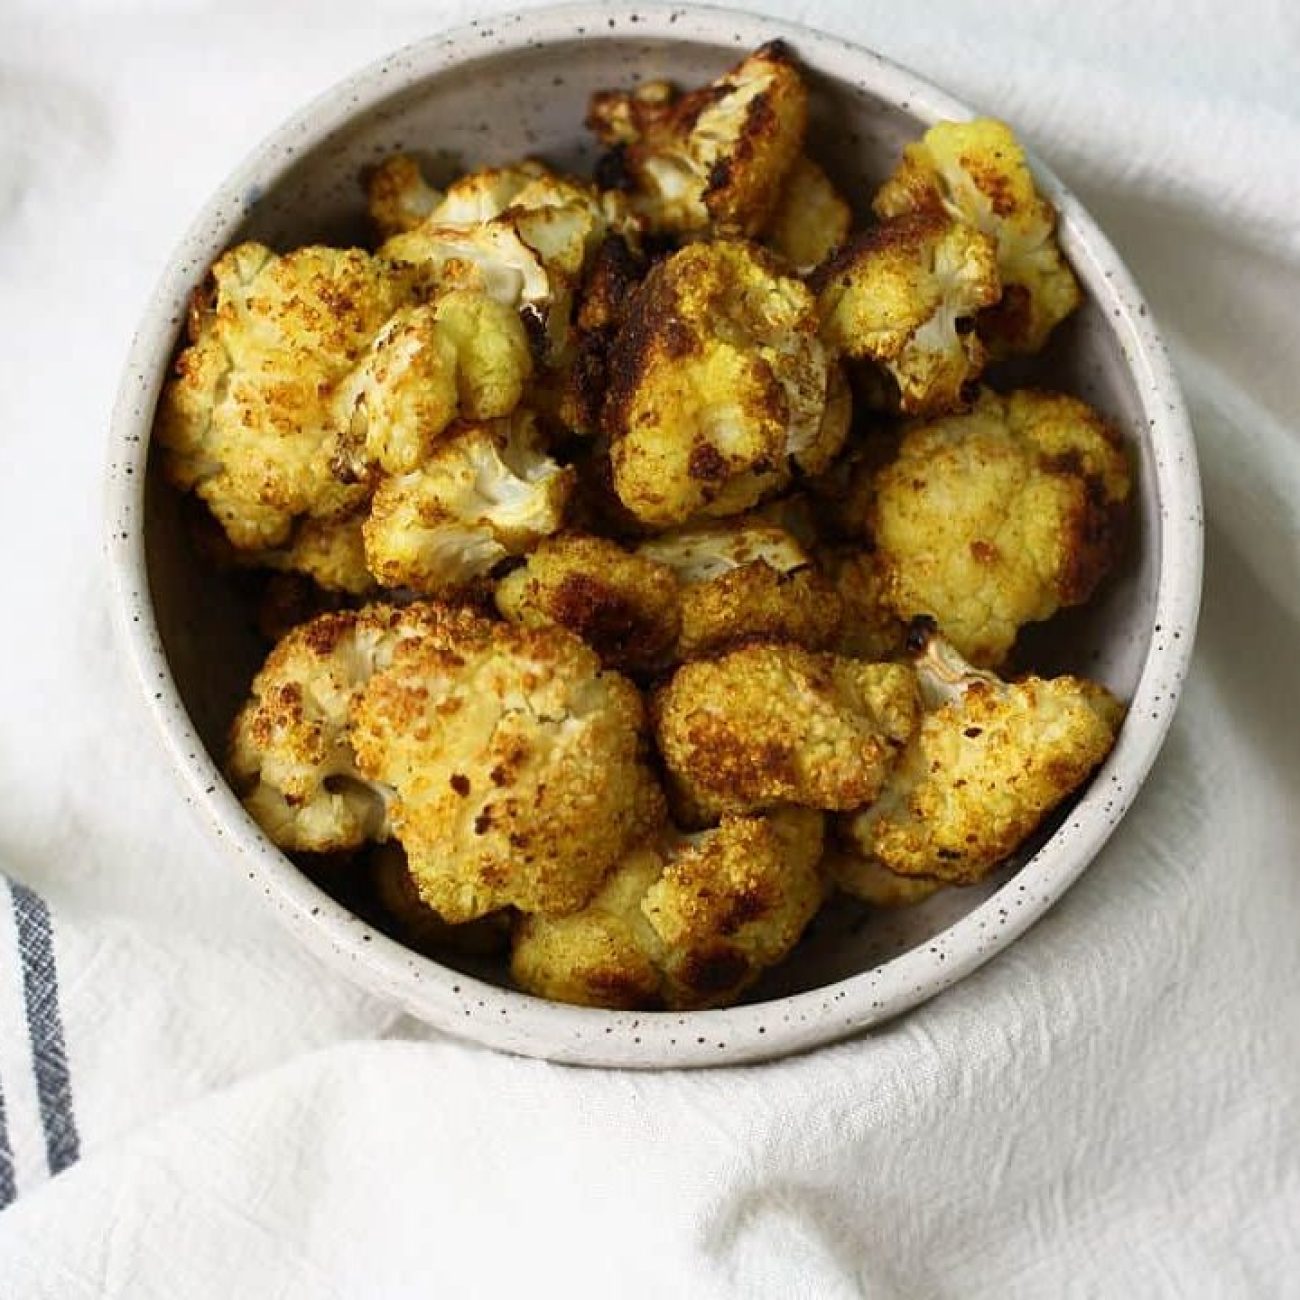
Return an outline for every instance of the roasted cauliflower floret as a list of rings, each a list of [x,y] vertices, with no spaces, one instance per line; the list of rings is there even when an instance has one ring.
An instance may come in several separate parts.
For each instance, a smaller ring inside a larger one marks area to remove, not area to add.
[[[906,625],[885,603],[884,583],[879,560],[873,547],[846,545],[822,548],[818,557],[841,603],[840,635],[834,647],[841,654],[872,661],[897,658],[904,650]]]
[[[900,166],[875,196],[873,208],[880,217],[890,218],[913,212],[942,212],[970,223],[994,240],[1003,293],[1000,302],[983,310],[978,319],[979,332],[996,352],[1034,352],[1043,346],[1051,329],[1077,307],[1081,299],[1079,285],[1055,240],[1056,210],[1037,190],[1020,143],[1006,124],[989,118],[967,122],[940,122],[905,149]]]
[[[560,528],[574,473],[560,466],[544,452],[534,417],[521,409],[507,420],[456,426],[416,471],[380,481],[363,528],[368,567],[385,586],[410,588],[429,595],[459,590],[486,574],[502,558],[525,551]]]
[[[395,154],[385,159],[365,176],[368,212],[382,241],[421,225],[443,200],[443,195],[427,183],[417,160],[409,155]]]
[[[967,388],[981,375],[986,352],[974,328],[977,313],[998,300],[1001,292],[993,240],[972,226],[940,212],[920,212],[890,220],[854,238],[816,272],[812,283],[818,292],[823,338],[834,351],[880,365],[896,385],[898,406],[905,414],[942,413],[963,407]]]
[[[305,518],[299,521],[287,546],[278,550],[255,553],[256,563],[272,569],[306,575],[325,591],[363,597],[373,591],[376,583],[366,564],[363,536],[364,508],[340,517],[328,519]]]
[[[710,231],[714,234],[756,236],[761,232],[778,200],[784,180],[801,153],[807,118],[807,94],[789,49],[778,41],[760,48],[712,84],[681,95],[667,82],[648,83],[632,91],[604,91],[592,96],[586,123],[612,152],[597,169],[602,182],[627,190],[633,208],[655,233],[690,234]]]
[[[825,892],[818,866],[822,841],[821,814],[790,808],[759,817],[725,817],[717,829],[640,848],[625,857],[584,910],[563,918],[526,916],[516,928],[512,958],[512,976],[525,991],[567,1002],[623,1009],[692,1009],[730,1004],[766,969],[785,958],[820,905]]]
[[[374,846],[368,853],[368,865],[375,899],[402,942],[426,954],[436,956],[453,953],[468,957],[489,957],[504,953],[510,944],[510,923],[508,913],[498,912],[461,924],[451,924],[424,901],[409,870],[406,855],[398,843],[391,842]]]
[[[206,503],[236,548],[255,551],[284,545],[298,517],[333,517],[365,501],[365,488],[340,482],[331,470],[332,394],[382,325],[410,297],[412,273],[386,266],[362,251],[307,246],[280,257],[260,244],[246,243],[229,250],[214,264],[207,284],[194,299],[188,327],[190,343],[177,359],[176,374],[163,391],[156,429],[168,478],[179,488],[195,491]]]
[[[641,543],[637,554],[669,568],[681,584],[681,629],[676,658],[686,660],[707,656],[745,641],[792,642],[815,650],[828,648],[839,633],[841,611],[839,598],[792,535],[773,525],[745,519],[679,529]]]
[[[275,843],[285,849],[318,852],[358,848],[368,840],[387,838],[389,790],[366,779],[357,769],[349,733],[350,712],[358,690],[393,653],[397,644],[445,621],[454,626],[461,616],[422,605],[399,609],[374,604],[364,610],[322,614],[292,629],[274,648],[253,682],[250,698],[236,718],[231,731],[228,768],[232,784],[252,816]]]
[[[764,235],[764,241],[784,257],[802,274],[811,271],[843,244],[848,237],[852,221],[852,210],[822,169],[805,155],[796,161],[787,175]]]
[[[681,602],[673,570],[651,558],[630,553],[606,538],[569,534],[541,542],[522,565],[497,582],[495,597],[498,609],[509,621],[529,626],[555,624],[568,628],[596,651],[607,666],[638,674],[662,667],[672,656],[681,628]]]
[[[635,686],[617,674],[603,671],[595,654],[564,628],[526,628],[467,617],[396,645],[390,663],[368,679],[353,704],[351,732],[358,770],[393,793],[388,812],[392,832],[401,843],[422,898],[449,922],[463,922],[510,905],[526,912],[567,913],[585,906],[607,873],[633,845],[652,833],[664,817],[663,797],[647,765],[643,706]]]
[[[819,462],[828,457],[827,402],[831,373],[825,349],[817,338],[816,305],[803,283],[781,273],[769,256],[752,244],[721,242],[691,245],[654,267],[638,292],[610,357],[610,387],[604,413],[615,490],[623,504],[642,521],[657,528],[683,522],[695,514],[724,515],[739,513],[789,483],[793,465],[809,453]],[[836,413],[830,441],[848,431],[844,413]]]
[[[1087,600],[1116,557],[1131,480],[1128,464],[1115,432],[1085,403],[1068,396],[1023,390],[1005,397],[985,390],[970,414],[914,425],[904,432],[897,458],[877,473],[870,531],[874,535],[888,609],[903,619],[930,614],[961,654],[982,666],[995,667],[1005,660],[1020,627]]]
[[[853,810],[873,800],[914,727],[919,709],[912,670],[906,665],[869,663],[806,651],[800,647],[757,644],[740,648],[718,659],[687,663],[653,699],[653,715],[659,747],[681,800],[681,812],[694,822],[727,813],[748,813],[784,803],[823,809]]]
[[[407,473],[419,467],[454,420],[491,420],[509,415],[519,403],[532,372],[532,357],[528,339],[518,314],[475,289],[453,288],[430,303],[399,310],[376,336],[357,368],[339,385],[332,403],[339,432],[332,454],[333,470],[344,479],[361,479],[374,466],[389,474]]]
[[[922,620],[917,629],[917,678],[927,710],[915,735],[876,801],[846,824],[851,839],[863,856],[900,875],[928,877],[951,883],[974,883],[1015,851],[1053,808],[1079,787],[1111,750],[1123,713],[1122,707],[1103,686],[1070,675],[1047,680],[1032,675],[1010,685],[972,668]]]

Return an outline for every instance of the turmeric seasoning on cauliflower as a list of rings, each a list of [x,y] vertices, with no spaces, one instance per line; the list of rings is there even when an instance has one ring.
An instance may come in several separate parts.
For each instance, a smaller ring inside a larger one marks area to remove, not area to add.
[[[684,522],[694,514],[738,514],[789,483],[794,464],[821,465],[837,452],[847,432],[847,401],[827,408],[833,370],[818,336],[814,300],[801,282],[780,272],[771,257],[752,244],[723,241],[690,245],[654,267],[637,293],[610,356],[610,385],[604,413],[615,490],[623,504],[643,522],[658,528]]]
[[[250,813],[276,845],[292,850],[320,852],[358,848],[368,840],[387,838],[390,791],[360,774],[349,734],[350,715],[358,690],[404,639],[421,637],[436,625],[458,626],[468,615],[417,604],[401,609],[375,604],[363,610],[322,614],[292,629],[280,640],[253,681],[250,698],[236,718],[231,731],[228,767],[233,786]]]
[[[334,423],[330,397],[380,329],[412,293],[413,273],[387,265],[362,251],[308,246],[280,256],[260,244],[244,243],[222,254],[193,303],[188,324],[189,344],[181,353],[160,402],[156,434],[164,450],[163,467],[171,483],[202,498],[237,549],[258,550],[283,546],[299,517],[327,518],[345,513],[365,501],[365,486],[342,483],[331,470],[330,447]]]
[[[975,882],[1017,850],[1052,809],[1079,787],[1111,750],[1124,709],[1103,686],[1070,675],[1047,680],[1032,675],[1011,684],[972,668],[924,620],[915,628],[917,678],[926,709],[920,725],[876,801],[846,823],[850,839],[865,857],[898,874],[958,883]]]
[[[773,525],[745,517],[711,524],[690,526],[651,538],[637,546],[638,555],[670,568],[680,584],[681,629],[675,657],[683,661],[713,654],[746,641],[791,642],[816,650],[828,648],[840,632],[841,604],[832,587],[813,565],[810,556],[792,535]]]
[[[811,282],[818,295],[823,340],[838,353],[877,364],[894,381],[899,409],[908,414],[941,413],[963,407],[967,390],[982,373],[986,351],[974,327],[978,313],[998,300],[1001,292],[994,241],[974,227],[940,212],[923,211],[894,218],[853,238],[815,272]]]
[[[402,844],[421,897],[449,922],[464,922],[509,905],[529,913],[566,914],[584,906],[622,855],[655,830],[664,818],[663,796],[646,762],[648,747],[641,696],[627,679],[602,669],[598,657],[572,634],[558,627],[527,628],[468,617],[395,645],[390,661],[366,681],[353,704],[350,730],[359,772],[393,792],[387,811],[392,833]]]
[[[801,274],[809,273],[846,241],[852,224],[852,212],[847,202],[838,192],[824,171],[808,157],[802,155],[793,165],[787,175],[763,236],[764,242],[780,254]]]
[[[1081,297],[1078,283],[1055,238],[1056,214],[1050,202],[1038,191],[1019,142],[1006,124],[990,118],[963,122],[939,122],[906,148],[897,170],[876,194],[872,207],[885,219],[913,212],[940,212],[969,223],[994,240],[1003,296],[978,314],[978,331],[996,352],[1035,352],[1043,346],[1051,330],[1077,307]]]
[[[681,625],[681,602],[676,578],[670,568],[649,557],[629,553],[614,542],[601,537],[567,534],[541,542],[521,566],[498,581],[495,594],[497,607],[506,619],[526,626],[561,625],[590,645],[608,666],[632,673],[649,673],[667,664],[678,642]]]
[[[830,810],[853,810],[873,800],[914,728],[919,708],[912,669],[906,665],[869,663],[813,653],[796,646],[754,644],[715,659],[686,663],[651,700],[657,742],[684,813],[693,821],[708,820],[725,813],[749,813],[784,803]]]
[[[385,159],[364,176],[368,212],[381,239],[386,239],[418,227],[443,200],[442,194],[427,182],[418,161],[410,155],[394,154]]]
[[[822,844],[821,815],[805,809],[780,809],[759,817],[725,817],[717,828],[696,835],[672,837],[634,850],[617,866],[585,909],[565,917],[526,916],[516,927],[511,966],[514,980],[526,991],[565,1002],[622,1009],[695,1009],[732,1003],[764,970],[786,958],[820,905],[826,891],[818,867]]]
[[[903,620],[930,614],[961,654],[982,666],[996,667],[1005,660],[1021,627],[1088,600],[1117,555],[1131,480],[1128,464],[1115,432],[1084,402],[1062,395],[1023,389],[1004,396],[985,390],[970,413],[907,427],[896,458],[876,474],[870,533],[874,536],[885,605]]]
[[[383,479],[377,487],[363,531],[368,566],[384,585],[434,595],[459,591],[488,573],[503,557],[521,553],[559,530],[573,482],[573,471],[559,465],[544,452],[534,416],[521,409],[507,420],[457,425],[414,472]]]
[[[636,212],[644,217],[653,233],[759,235],[778,201],[784,180],[801,153],[807,118],[807,93],[790,51],[779,41],[763,46],[711,84],[680,95],[668,82],[649,82],[632,91],[611,90],[597,93],[591,100],[586,123],[611,151],[596,169],[601,182],[625,189]]]

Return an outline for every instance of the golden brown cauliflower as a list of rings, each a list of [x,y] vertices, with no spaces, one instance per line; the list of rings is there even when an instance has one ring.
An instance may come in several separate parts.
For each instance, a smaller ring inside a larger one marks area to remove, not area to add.
[[[629,553],[608,538],[569,534],[543,541],[522,565],[498,581],[495,597],[498,610],[512,622],[534,627],[555,624],[566,627],[593,648],[607,666],[636,674],[651,672],[667,663],[675,650],[681,626],[681,603],[673,570],[651,558]]]
[[[689,820],[709,819],[725,813],[748,813],[786,802],[813,808],[851,810],[872,801],[916,724],[918,709],[913,671],[905,664],[874,664],[807,651],[799,647],[756,644],[738,649],[718,659],[687,663],[654,697],[652,711],[659,748]]]
[[[339,384],[332,403],[338,433],[331,464],[342,479],[362,479],[373,466],[389,474],[405,474],[419,467],[455,419],[486,420],[508,416],[519,403],[532,372],[532,357],[528,339],[518,314],[475,289],[458,287],[441,294],[432,302],[398,310],[376,336],[355,370]]]
[[[422,224],[443,200],[443,195],[427,183],[417,160],[409,155],[397,154],[388,157],[364,176],[368,211],[381,240],[406,232]]]
[[[1047,680],[1031,676],[1010,685],[972,668],[923,621],[917,628],[917,676],[926,708],[921,724],[877,800],[847,823],[848,836],[863,855],[895,873],[957,883],[973,883],[1013,853],[1057,805],[1081,785],[1111,749],[1124,709],[1103,686],[1070,675]]]
[[[765,242],[789,261],[800,274],[807,273],[820,264],[846,241],[852,222],[852,210],[822,169],[804,155],[796,161],[788,173],[763,237]]]
[[[592,96],[586,123],[612,152],[597,166],[601,183],[627,191],[634,210],[645,218],[651,231],[666,234],[759,235],[777,202],[784,180],[801,153],[807,118],[807,94],[788,47],[775,41],[759,49],[710,85],[680,95],[669,82],[649,82],[632,91],[604,91]]]
[[[744,517],[715,524],[690,526],[642,542],[636,553],[670,569],[681,584],[681,629],[675,657],[683,661],[713,654],[746,641],[791,642],[816,650],[828,648],[839,634],[841,603],[826,579],[813,566],[809,555],[791,534],[774,525]]]
[[[812,283],[818,293],[824,341],[838,353],[876,363],[893,379],[901,412],[914,414],[947,412],[964,406],[967,390],[982,373],[986,352],[974,328],[977,313],[998,300],[1000,291],[994,242],[974,227],[941,213],[921,212],[890,220],[854,238],[816,271]]]
[[[817,555],[841,603],[840,636],[834,646],[838,653],[872,661],[878,661],[896,658],[904,651],[906,626],[885,603],[884,582],[878,557],[872,547],[857,545],[822,547]]]
[[[228,768],[233,786],[256,821],[276,844],[286,849],[319,852],[357,848],[368,840],[387,838],[389,792],[358,772],[348,729],[350,713],[357,692],[376,669],[390,659],[397,644],[444,623],[454,627],[465,616],[419,604],[402,609],[372,605],[363,610],[322,614],[292,629],[274,648],[253,682],[250,697],[232,726]]]
[[[328,519],[304,518],[296,524],[288,544],[278,550],[249,553],[251,562],[277,571],[304,574],[325,591],[357,596],[367,595],[375,589],[376,583],[366,563],[363,536],[365,512],[364,507],[345,515]]]
[[[461,589],[488,573],[500,559],[525,551],[560,528],[574,475],[546,456],[534,416],[520,408],[508,420],[456,425],[416,471],[380,481],[363,529],[368,566],[385,586],[407,588],[427,594],[443,594]]]
[[[834,455],[847,432],[847,413],[838,399],[828,417],[828,393],[832,372],[817,333],[816,305],[802,282],[781,273],[768,253],[748,243],[718,242],[691,245],[655,266],[637,293],[610,357],[610,386],[604,413],[615,490],[623,504],[642,521],[657,528],[683,522],[695,514],[737,514],[789,483],[793,465],[805,460],[818,466]]]
[[[886,606],[902,619],[931,615],[961,654],[982,666],[996,667],[1004,661],[1022,625],[1048,618],[1060,608],[1086,602],[1116,557],[1130,485],[1129,465],[1115,432],[1084,402],[1062,395],[1022,389],[1005,397],[985,390],[970,414],[914,425],[905,430],[896,459],[877,473],[870,530],[875,540]]]
[[[568,631],[557,627],[525,628],[465,616],[395,645],[390,662],[366,682],[353,704],[351,731],[357,767],[368,778],[393,792],[388,811],[392,832],[402,844],[422,898],[450,922],[463,922],[510,905],[526,912],[562,914],[584,907],[616,861],[663,822],[663,796],[646,763],[647,740],[641,698],[631,682],[602,668],[595,654]]]
[[[825,889],[818,868],[822,839],[821,814],[787,808],[759,817],[725,817],[717,829],[637,848],[622,861],[584,910],[565,917],[525,916],[516,928],[511,968],[515,980],[525,991],[566,1002],[621,1009],[693,1009],[730,1004],[766,969],[785,958],[820,905]]]
[[[163,391],[156,429],[168,478],[181,489],[194,491],[204,500],[237,549],[258,550],[283,546],[299,517],[327,518],[344,513],[365,501],[365,487],[341,483],[331,470],[332,393],[388,318],[410,298],[413,273],[390,267],[361,251],[307,246],[280,257],[262,245],[245,242],[220,257],[193,303],[188,328],[190,343],[177,359],[176,374]]]
[[[978,331],[997,353],[1011,351],[1032,352],[1042,348],[1051,329],[1074,310],[1080,300],[1080,288],[1055,239],[1056,212],[1037,190],[1022,148],[1007,124],[990,118],[965,122],[940,122],[906,147],[899,167],[876,195],[872,205],[878,216],[889,218],[912,212],[939,212],[969,222],[995,241],[999,274],[1003,289],[1001,300],[979,314]]]

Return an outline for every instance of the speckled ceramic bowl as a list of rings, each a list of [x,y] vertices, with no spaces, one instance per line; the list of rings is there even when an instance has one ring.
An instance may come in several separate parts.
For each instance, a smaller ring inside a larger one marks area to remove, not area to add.
[[[134,341],[114,418],[110,459],[109,552],[125,645],[189,801],[200,809],[230,858],[305,942],[336,969],[437,1027],[504,1049],[572,1062],[639,1067],[685,1066],[754,1060],[808,1048],[874,1025],[940,992],[1010,943],[1049,908],[1086,866],[1130,805],[1166,734],[1188,662],[1201,583],[1201,508],[1193,446],[1179,393],[1147,309],[1124,266],[1077,201],[1040,165],[1038,178],[1061,212],[1061,240],[1087,291],[1087,305],[1058,335],[1039,375],[1095,402],[1126,432],[1137,467],[1136,525],[1125,567],[1090,607],[1056,620],[1039,648],[1040,664],[1094,674],[1131,704],[1118,744],[1081,798],[1022,860],[973,890],[946,890],[918,909],[870,918],[848,906],[822,916],[790,962],[734,1009],[692,1013],[621,1014],[546,1003],[509,989],[502,969],[454,969],[408,951],[332,900],[274,847],[242,810],[219,771],[224,732],[260,656],[235,584],[203,567],[149,458],[153,410],[193,286],[224,246],[252,236],[283,248],[315,240],[347,243],[363,236],[359,170],[395,148],[422,151],[439,180],[458,167],[534,154],[580,170],[591,167],[594,151],[581,126],[587,96],[597,88],[666,76],[689,85],[709,80],[746,50],[778,35],[791,42],[807,70],[813,96],[808,149],[861,204],[886,174],[903,143],[936,119],[969,117],[972,111],[906,71],[839,39],[773,21],[710,9],[592,5],[533,12],[470,27],[405,49],[329,92],[274,134],[211,200],[173,258]]]

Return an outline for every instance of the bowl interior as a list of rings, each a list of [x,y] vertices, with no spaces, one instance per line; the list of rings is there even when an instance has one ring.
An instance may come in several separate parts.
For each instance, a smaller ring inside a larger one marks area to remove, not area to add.
[[[737,59],[736,46],[697,39],[655,39],[619,33],[584,32],[575,27],[571,39],[522,49],[485,52],[409,86],[354,117],[308,152],[299,154],[266,188],[249,187],[234,238],[257,238],[280,250],[309,242],[356,243],[367,239],[359,176],[363,168],[397,149],[423,157],[434,182],[444,182],[468,167],[532,156],[589,174],[597,152],[581,126],[588,95],[598,88],[666,77],[687,85],[708,81]],[[1091,271],[1081,233],[1065,222],[1061,238],[1085,285],[1087,302],[1031,367],[1032,381],[1083,396],[1111,418],[1126,437],[1138,473],[1134,524],[1121,570],[1087,608],[1061,616],[1033,634],[1031,662],[1042,671],[1079,671],[1102,680],[1124,700],[1132,696],[1150,639],[1159,565],[1158,502],[1150,437],[1130,366],[1110,318],[1108,285]],[[266,649],[256,632],[247,584],[210,566],[195,549],[178,500],[151,464],[145,497],[145,554],[159,632],[182,700],[212,758],[221,763],[226,730]],[[827,908],[792,958],[749,996],[751,1001],[812,989],[877,965],[928,940],[976,907],[1020,868],[1014,863],[978,887],[943,892],[919,907],[892,914],[870,914],[848,902]],[[903,100],[894,104],[867,89],[809,71],[813,105],[807,147],[864,215],[875,187],[891,170],[903,144],[924,129],[933,108]],[[462,967],[494,983],[506,985],[504,968],[464,962]]]

